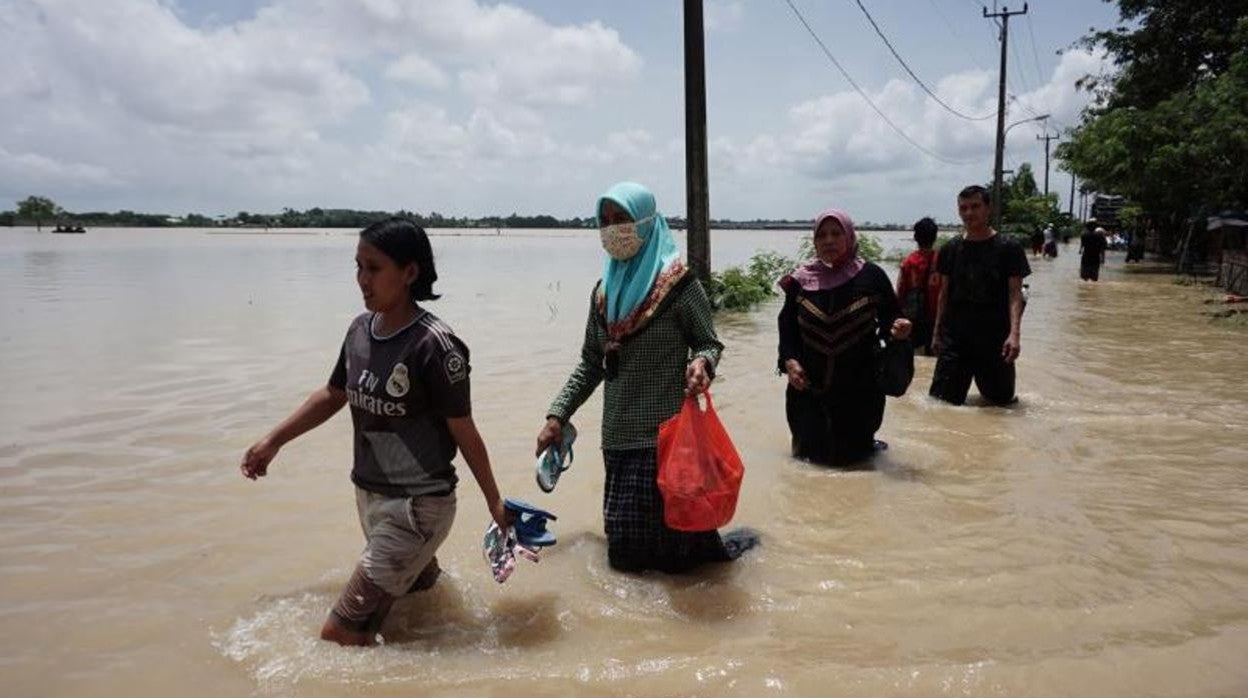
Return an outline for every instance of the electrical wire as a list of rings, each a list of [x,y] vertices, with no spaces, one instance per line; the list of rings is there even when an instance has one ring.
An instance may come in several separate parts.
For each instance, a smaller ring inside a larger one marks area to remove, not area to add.
[[[890,128],[916,149],[939,161],[953,165],[966,165],[975,164],[975,161],[959,161],[951,160],[939,155],[918,143],[908,135],[885,114],[870,98],[833,55],[808,22],[791,0],[783,0],[789,7],[826,56],[858,94]]]
[[[981,121],[996,118],[996,112],[982,116],[969,116],[955,109],[942,100],[918,77],[896,50],[870,13],[860,0],[854,0],[858,7],[866,17],[868,21],[893,56],[916,83],[938,104],[952,114],[968,121]]]
[[[1018,41],[1017,40],[1008,45],[1016,65],[1015,71],[1020,82],[1024,88],[1024,92],[1033,92],[1029,84],[1030,79],[1025,74],[1022,67],[1023,64],[1021,60],[1018,48]]]
[[[1031,14],[1025,15],[1029,33],[1036,72],[1039,84],[1043,86],[1047,82],[1042,71],[1038,54],[1038,48],[1031,19]]]
[[[928,0],[938,15],[954,37],[958,44],[970,59],[973,64],[981,70],[985,72],[990,72],[984,66],[971,52],[968,47],[969,43],[961,35],[936,2],[936,0]]]

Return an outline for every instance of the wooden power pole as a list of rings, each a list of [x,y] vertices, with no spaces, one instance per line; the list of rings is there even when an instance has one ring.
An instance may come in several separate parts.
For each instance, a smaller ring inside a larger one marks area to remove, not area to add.
[[[687,190],[687,252],[690,265],[696,276],[705,284],[710,278],[709,197],[707,153],[705,58],[702,0],[684,0],[685,113],[686,117],[685,137]]]
[[[1022,10],[1012,12],[1005,6],[998,12],[989,13],[986,7],[983,8],[983,18],[1001,18],[1001,27],[1000,40],[1001,44],[997,124],[997,131],[992,198],[992,226],[999,229],[1001,222],[1001,208],[1003,189],[1002,177],[1003,159],[1005,140],[1005,123],[1006,109],[1005,105],[1008,33],[1009,20],[1011,16],[1026,14],[1029,8],[1025,2]]]

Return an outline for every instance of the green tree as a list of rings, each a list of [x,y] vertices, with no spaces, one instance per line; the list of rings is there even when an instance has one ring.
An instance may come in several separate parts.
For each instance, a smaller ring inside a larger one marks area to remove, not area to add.
[[[1006,207],[1004,228],[1015,234],[1028,234],[1038,228],[1042,228],[1051,224],[1056,224],[1060,217],[1060,213],[1057,208],[1058,198],[1055,193],[1047,196],[1039,195],[1028,197],[1016,197],[1009,200]]]
[[[62,210],[49,198],[38,196],[30,196],[17,203],[17,218],[27,220],[33,220],[40,232],[44,221],[52,219],[61,214]]]
[[[1024,162],[1003,182],[1002,195],[1003,222],[1001,232],[1016,236],[1027,236],[1036,229],[1051,224],[1056,225],[1061,217],[1058,207],[1058,196],[1054,194],[1044,195],[1040,193],[1036,183],[1031,164]]]
[[[1082,42],[1086,47],[1106,49],[1119,70],[1107,78],[1087,76],[1080,83],[1097,94],[1102,108],[1109,110],[1124,108],[1149,109],[1176,93],[1189,91],[1199,85],[1215,79],[1229,70],[1235,55],[1243,52],[1243,37],[1237,36],[1233,28],[1248,14],[1248,0],[1117,0],[1120,18],[1118,25],[1111,29],[1095,31],[1083,38]]]
[[[1248,176],[1242,164],[1248,160],[1248,0],[1223,0],[1209,3],[1192,0],[1118,0],[1123,26],[1086,36],[1085,44],[1107,49],[1119,70],[1107,78],[1086,78],[1080,82],[1098,97],[1068,141],[1058,147],[1056,156],[1092,190],[1121,194],[1138,207],[1138,214],[1158,224],[1163,249],[1172,249],[1186,219],[1209,210],[1248,205]]]

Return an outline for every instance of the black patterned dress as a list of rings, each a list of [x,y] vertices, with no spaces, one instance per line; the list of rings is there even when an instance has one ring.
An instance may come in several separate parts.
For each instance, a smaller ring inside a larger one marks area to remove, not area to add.
[[[786,415],[792,438],[793,456],[825,464],[845,465],[865,458],[873,452],[874,435],[882,423],[886,396],[877,383],[876,356],[882,343],[888,339],[892,324],[900,313],[896,297],[885,271],[869,261],[853,279],[834,289],[807,292],[790,276],[780,281],[786,299],[779,316],[779,348],[778,369],[783,376],[788,359],[796,359],[804,369],[811,385],[804,391],[786,387]]]

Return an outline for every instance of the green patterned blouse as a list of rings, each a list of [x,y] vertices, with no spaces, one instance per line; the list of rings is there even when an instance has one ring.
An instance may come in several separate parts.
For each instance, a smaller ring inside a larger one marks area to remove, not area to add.
[[[659,424],[679,412],[683,403],[687,364],[697,357],[705,357],[709,376],[713,376],[723,348],[715,333],[709,300],[699,280],[691,279],[676,288],[645,327],[623,341],[619,351],[618,376],[606,381],[601,443],[603,449],[616,450],[656,447]],[[590,396],[605,376],[604,361],[607,331],[597,310],[597,289],[590,296],[590,307],[580,361],[551,405],[548,414],[566,422]]]

